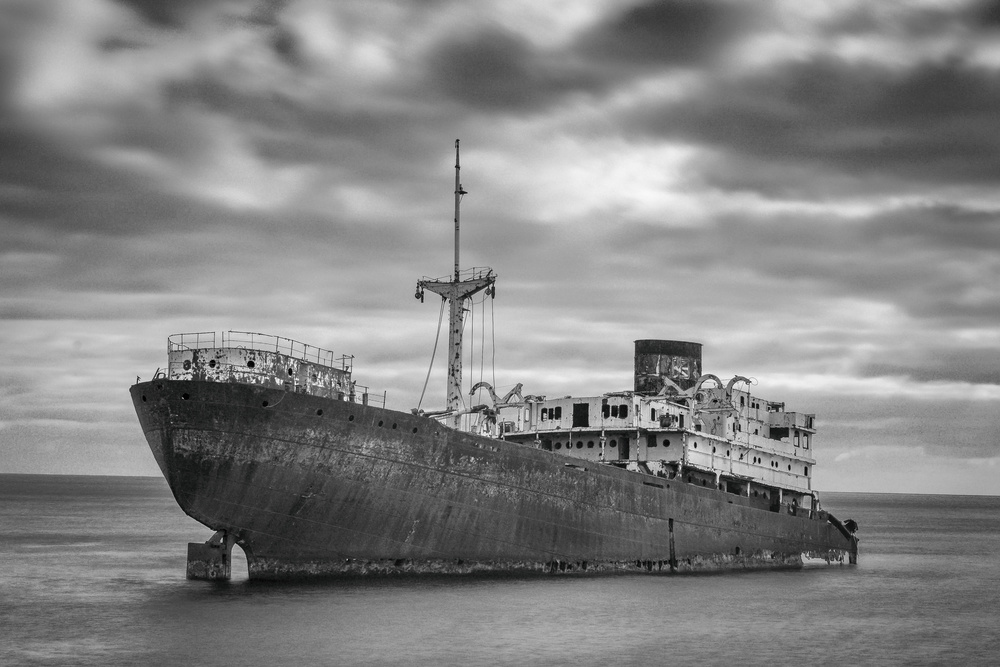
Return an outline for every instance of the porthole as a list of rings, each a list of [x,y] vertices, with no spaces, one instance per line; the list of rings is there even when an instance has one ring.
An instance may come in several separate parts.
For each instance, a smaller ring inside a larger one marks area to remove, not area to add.
[[[181,399],[184,400],[188,400],[190,399],[190,395],[188,393],[184,393],[181,395]]]
[[[808,466],[805,466],[804,469],[804,475],[808,476],[809,472],[808,471]]]
[[[415,426],[412,430],[412,433],[416,434],[418,432],[418,428],[416,427]]]
[[[321,409],[317,409],[316,411],[316,415],[318,416],[322,416],[323,414],[323,410]]]
[[[609,444],[609,445],[611,448],[615,448],[617,445],[617,441],[614,439],[612,439]]]
[[[583,441],[577,441],[576,446],[577,449],[582,449],[583,447]]]
[[[290,366],[287,370],[287,374],[291,377],[294,373],[292,368]]]
[[[663,442],[663,446],[665,447],[669,447],[671,443],[670,444],[670,439],[666,438],[664,438]]]
[[[793,470],[792,469],[792,467],[789,463],[788,466],[787,465],[789,471]]]
[[[249,360],[247,363],[247,367],[249,368],[253,368],[255,367],[255,363],[254,360]]]
[[[213,359],[209,361],[209,367],[211,368],[215,368],[217,364],[216,360],[214,359]]]
[[[556,442],[554,445],[554,449],[558,450],[562,448],[562,444],[560,442]]]
[[[262,401],[262,408],[263,406],[265,408],[269,406],[269,402],[267,400],[263,400],[265,401]]]
[[[731,451],[729,450],[726,451],[726,456],[729,457],[731,456]]]
[[[142,395],[141,398],[142,402],[146,402],[147,401],[147,397],[144,395]]]
[[[397,429],[397,424],[395,423],[392,424],[392,428],[393,430]]]
[[[696,449],[698,448],[698,443],[696,442],[693,443],[693,448]]]
[[[348,416],[348,421],[353,422],[355,418],[353,414]]]
[[[184,370],[190,370],[191,366],[191,361],[189,360],[184,360],[183,365]]]
[[[384,423],[382,420],[379,420],[377,424],[378,427],[382,427]]]
[[[716,447],[713,446],[712,448],[712,452],[713,454],[716,453]]]
[[[588,441],[587,444],[587,449],[594,448],[595,444],[594,441]]]

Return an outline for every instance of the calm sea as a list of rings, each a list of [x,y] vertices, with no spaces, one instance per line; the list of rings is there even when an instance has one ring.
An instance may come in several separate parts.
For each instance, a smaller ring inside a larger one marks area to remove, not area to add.
[[[237,562],[238,575],[225,584],[185,580],[186,542],[207,540],[211,531],[183,515],[160,478],[0,475],[0,665],[687,665],[1000,664],[1000,497],[827,493],[823,505],[836,515],[861,523],[861,564],[787,572],[686,576],[625,575],[598,577],[451,578],[282,584],[247,581],[245,561]]]

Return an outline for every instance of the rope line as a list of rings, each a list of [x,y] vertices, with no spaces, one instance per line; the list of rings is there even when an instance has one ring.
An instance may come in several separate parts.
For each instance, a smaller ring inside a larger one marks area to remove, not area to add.
[[[441,306],[439,314],[439,320],[434,344],[429,367],[418,403],[417,409],[419,410],[425,395],[435,358],[439,340],[446,300],[442,298]]]

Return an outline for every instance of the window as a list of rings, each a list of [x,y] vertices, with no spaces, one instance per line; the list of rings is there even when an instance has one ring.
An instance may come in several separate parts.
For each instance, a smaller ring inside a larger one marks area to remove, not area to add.
[[[548,420],[549,414],[548,408],[543,408],[541,411],[541,420],[544,421]]]
[[[656,418],[656,411],[653,407],[650,410],[650,420],[655,422]]]
[[[589,403],[575,403],[573,406],[573,413],[572,428],[582,428],[589,427]]]
[[[611,413],[611,407],[608,403],[604,402],[602,405],[602,417],[606,419],[610,417]]]
[[[553,407],[552,412],[554,412],[553,416],[550,418],[558,420],[562,418],[562,410],[561,406],[558,406],[554,408]]]

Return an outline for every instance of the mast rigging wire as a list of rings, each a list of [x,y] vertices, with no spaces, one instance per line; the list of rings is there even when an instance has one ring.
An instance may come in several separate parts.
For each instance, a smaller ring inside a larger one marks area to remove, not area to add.
[[[442,298],[441,306],[439,316],[439,320],[437,330],[429,367],[423,388],[418,403],[417,410],[419,411],[421,405],[426,391],[433,366],[439,340],[446,300],[447,299]]]

